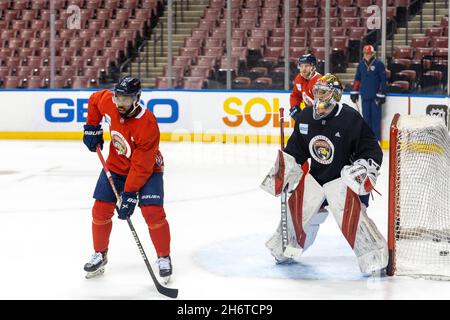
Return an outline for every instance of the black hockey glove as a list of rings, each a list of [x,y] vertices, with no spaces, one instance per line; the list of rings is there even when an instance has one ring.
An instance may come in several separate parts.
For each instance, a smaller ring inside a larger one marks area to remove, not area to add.
[[[96,148],[97,144],[99,144],[101,150],[103,147],[103,142],[104,144],[103,135],[103,131],[101,127],[101,125],[93,126],[95,125],[84,125],[84,132],[83,141],[84,143],[91,152],[96,152]]]
[[[292,118],[296,121],[294,122],[298,122],[299,118],[299,115],[301,110],[300,110],[299,106],[295,105],[293,106],[292,106],[289,113],[291,117]]]
[[[350,92],[350,97],[352,102],[355,103],[359,100],[359,92],[353,91],[354,92]]]
[[[376,96],[375,101],[377,105],[381,107],[384,103],[385,103],[386,99],[384,94],[376,94]]]
[[[118,210],[118,218],[124,220],[125,220],[133,214],[136,205],[138,201],[138,198],[137,193],[133,192],[125,192],[121,194],[121,205],[119,209]]]

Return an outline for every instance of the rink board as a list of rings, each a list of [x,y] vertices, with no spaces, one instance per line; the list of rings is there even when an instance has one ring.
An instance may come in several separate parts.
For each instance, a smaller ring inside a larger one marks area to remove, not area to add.
[[[288,114],[290,93],[286,91],[232,91],[212,90],[205,91],[185,90],[144,90],[141,97],[142,103],[154,113],[158,120],[162,141],[185,142],[259,143],[279,143],[280,126],[279,111],[280,107],[285,107],[285,134],[288,138],[292,130],[292,122]],[[81,139],[83,124],[85,124],[88,98],[96,90],[0,90],[1,102],[0,139]],[[387,146],[390,122],[395,113],[419,115],[429,113],[448,119],[449,98],[445,96],[417,95],[389,95],[383,108],[382,125],[382,133],[383,147]],[[348,94],[344,94],[341,101],[355,107]],[[105,122],[103,128],[108,129]]]

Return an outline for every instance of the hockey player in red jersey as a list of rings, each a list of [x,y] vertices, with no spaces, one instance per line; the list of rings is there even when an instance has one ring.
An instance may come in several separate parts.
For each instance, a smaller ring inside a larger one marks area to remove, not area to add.
[[[150,236],[158,256],[159,275],[167,280],[172,273],[172,266],[170,256],[170,232],[163,205],[163,158],[159,150],[160,133],[155,116],[146,108],[139,104],[141,89],[140,79],[128,76],[121,79],[115,87],[114,92],[107,90],[102,90],[92,94],[88,102],[88,112],[83,141],[91,152],[95,152],[97,145],[103,147],[103,131],[100,123],[103,116],[109,124],[111,137],[109,148],[109,153],[106,164],[112,175],[116,189],[120,195],[121,205],[118,209],[118,218],[125,220],[133,214],[135,207],[138,203],[149,230]],[[102,169],[93,196],[95,200],[92,211],[92,226],[93,244],[95,252],[89,262],[84,267],[88,278],[104,272],[104,266],[107,262],[107,255],[114,211],[117,200],[105,174]]]
[[[306,106],[310,106],[313,104],[314,98],[312,90],[314,85],[321,76],[316,70],[317,60],[315,56],[311,54],[307,54],[300,56],[297,62],[297,68],[299,69],[299,73],[294,80],[294,86],[292,92],[290,96],[290,116],[298,123],[298,116],[301,110],[303,110]]]

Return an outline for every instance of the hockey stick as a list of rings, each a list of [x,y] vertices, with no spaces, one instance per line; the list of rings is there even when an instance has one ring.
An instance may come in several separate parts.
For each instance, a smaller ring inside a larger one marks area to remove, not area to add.
[[[281,196],[281,221],[282,243],[282,249],[283,253],[284,253],[288,245],[288,241],[287,218],[287,191],[286,193],[287,185],[283,190]],[[279,111],[280,111],[280,138],[281,150],[284,151],[284,109],[282,106]]]
[[[359,113],[361,114],[361,110],[359,105],[359,101],[358,99],[355,103],[356,108]]]
[[[141,243],[136,232],[132,223],[129,217],[127,217],[127,221],[139,250],[148,270],[157,289],[159,293],[160,293],[171,298],[176,298],[178,295],[178,289],[168,288],[161,285],[158,281],[153,271],[145,253]],[[106,163],[102,154],[99,146],[97,145],[96,151],[101,162],[105,173],[111,186],[115,196],[119,203],[118,205],[120,206],[120,197],[115,186],[110,172],[106,165]],[[118,212],[118,207],[116,204],[116,209]]]

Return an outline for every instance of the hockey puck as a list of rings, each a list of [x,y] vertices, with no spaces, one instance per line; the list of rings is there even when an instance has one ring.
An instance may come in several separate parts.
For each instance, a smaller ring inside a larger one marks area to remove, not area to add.
[[[449,251],[447,250],[442,250],[444,251],[440,251],[440,256],[448,256],[449,255]]]

